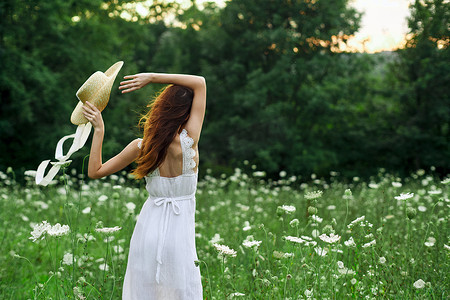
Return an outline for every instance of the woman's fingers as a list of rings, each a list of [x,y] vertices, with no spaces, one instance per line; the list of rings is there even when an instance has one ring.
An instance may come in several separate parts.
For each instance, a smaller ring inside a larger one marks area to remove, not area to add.
[[[134,79],[130,80],[127,80],[120,82],[120,85],[124,85],[132,83],[136,82],[135,81]]]
[[[120,83],[119,89],[127,88],[129,87],[133,87],[139,85],[139,83],[135,80],[130,80],[128,81],[124,81]]]
[[[102,116],[100,111],[96,106],[91,103],[87,101],[86,101],[82,107],[82,112],[85,117],[94,127],[95,128],[99,127],[99,128],[103,127],[103,123]]]
[[[125,78],[123,79],[133,79],[137,76],[135,75],[128,75],[123,77]]]
[[[85,111],[83,111],[83,115],[89,120],[93,118],[93,115]]]
[[[125,84],[123,84],[122,86],[122,83],[119,87],[119,89],[124,89],[133,87],[133,85],[129,83]]]
[[[137,87],[132,87],[124,90],[122,90],[122,93],[126,93],[134,91],[138,89]]]
[[[85,105],[82,106],[83,112],[84,114],[84,112],[88,113],[92,113],[93,111],[90,109],[91,108]]]
[[[119,85],[119,90],[126,90],[131,89],[135,90],[139,88],[138,84],[136,83],[130,83],[132,84],[128,84],[120,86]]]
[[[87,101],[84,103],[88,106],[82,106],[87,108],[85,109],[89,109],[93,112],[99,111],[97,107],[88,101]]]
[[[140,83],[135,80],[131,81],[127,81],[121,82],[121,86],[119,86],[119,90],[123,90],[122,93],[126,93],[137,90],[140,88]]]
[[[84,116],[90,121],[94,119],[97,113],[101,113],[100,112],[94,105],[87,101],[86,100],[85,105],[82,106]]]

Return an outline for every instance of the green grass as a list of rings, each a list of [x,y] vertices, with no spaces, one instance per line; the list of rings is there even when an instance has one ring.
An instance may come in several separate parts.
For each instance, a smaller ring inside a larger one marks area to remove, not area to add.
[[[421,170],[402,180],[381,171],[367,183],[356,179],[345,185],[335,173],[327,183],[323,179],[286,177],[278,181],[265,180],[260,173],[246,174],[237,169],[233,175],[214,178],[207,175],[199,181],[197,194],[196,241],[205,299],[361,299],[449,299],[449,241],[448,224],[449,216],[448,183]],[[136,217],[147,197],[143,181],[137,183],[127,178],[126,174],[110,176],[102,180],[83,180],[83,175],[71,172],[49,187],[37,187],[31,177],[24,187],[14,182],[14,172],[9,172],[0,174],[0,299],[120,299],[130,240]],[[69,234],[57,237],[47,235],[34,243],[30,238],[33,226],[45,220],[52,225],[57,223],[69,225]],[[213,242],[236,250],[236,256],[220,255]],[[115,227],[122,228],[109,236],[95,231],[96,227]],[[337,242],[328,243],[319,238],[323,233],[329,237],[332,233],[340,237]],[[402,193],[415,193],[412,198],[405,200],[394,199]],[[260,241],[259,245],[248,248],[243,245],[244,240]],[[62,264],[63,258],[66,253],[73,253],[73,261],[66,255],[69,264]],[[314,191],[324,191],[312,200]],[[364,221],[351,222],[362,216]],[[354,242],[353,246],[348,242],[351,237]],[[297,242],[288,237],[298,237]]]

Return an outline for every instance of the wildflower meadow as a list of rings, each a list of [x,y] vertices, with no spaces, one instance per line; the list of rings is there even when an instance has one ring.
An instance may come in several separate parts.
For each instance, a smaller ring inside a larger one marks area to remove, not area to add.
[[[329,179],[318,178],[313,174],[307,178],[291,176],[282,171],[278,180],[267,179],[264,172],[235,170],[233,174],[212,177],[208,171],[201,174],[196,197],[196,245],[202,277],[204,299],[449,299],[449,293],[449,178],[439,178],[432,171],[419,170],[405,178],[398,178],[381,169],[378,174],[365,181],[357,177],[350,180],[341,179],[338,172],[331,172]],[[131,180],[125,172],[98,180],[91,180],[73,170],[66,167],[61,175],[48,187],[35,186],[32,171],[26,171],[27,184],[16,183],[14,170],[10,168],[0,174],[0,299],[120,299],[130,240],[138,214],[147,197],[144,181]]]

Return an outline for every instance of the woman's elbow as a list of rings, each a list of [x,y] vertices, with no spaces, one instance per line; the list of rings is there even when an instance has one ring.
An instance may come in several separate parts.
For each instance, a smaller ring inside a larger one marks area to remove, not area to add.
[[[197,76],[197,86],[201,88],[205,88],[206,86],[206,81],[204,77],[202,76]]]
[[[91,179],[99,179],[103,177],[101,176],[97,173],[92,172],[88,172],[88,177]]]
[[[206,81],[204,77],[200,76],[196,76],[196,81],[192,88],[195,94],[196,93],[202,93],[206,91]]]
[[[202,75],[200,78],[202,86],[206,87],[206,80]]]

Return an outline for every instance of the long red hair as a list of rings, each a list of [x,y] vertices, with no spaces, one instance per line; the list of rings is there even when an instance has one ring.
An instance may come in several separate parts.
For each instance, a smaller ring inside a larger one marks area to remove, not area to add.
[[[138,122],[141,127],[144,122],[144,134],[140,152],[136,161],[138,165],[131,173],[137,179],[141,179],[153,171],[161,165],[166,157],[168,148],[178,133],[180,133],[183,126],[189,118],[194,94],[192,90],[186,87],[177,85],[170,85],[165,88],[162,91],[147,107],[150,107],[149,111]]]

